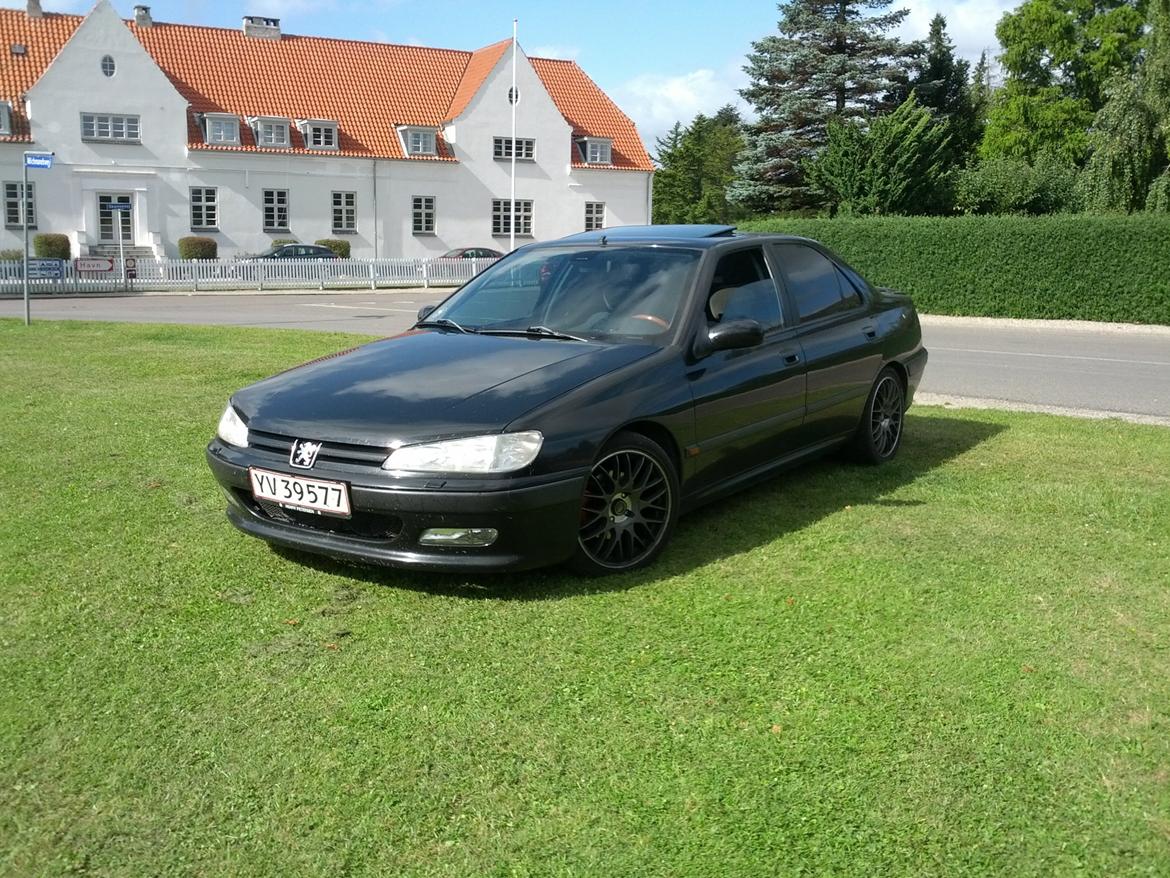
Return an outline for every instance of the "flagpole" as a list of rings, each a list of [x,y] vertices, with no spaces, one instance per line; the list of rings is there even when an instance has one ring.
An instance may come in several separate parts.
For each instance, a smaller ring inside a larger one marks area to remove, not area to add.
[[[516,196],[516,110],[519,97],[516,84],[517,74],[517,61],[516,57],[517,43],[517,29],[518,19],[513,19],[512,50],[512,64],[511,89],[509,93],[511,108],[511,123],[510,204],[511,216],[509,225],[510,229],[510,239],[509,252],[515,250],[515,237],[517,213]]]

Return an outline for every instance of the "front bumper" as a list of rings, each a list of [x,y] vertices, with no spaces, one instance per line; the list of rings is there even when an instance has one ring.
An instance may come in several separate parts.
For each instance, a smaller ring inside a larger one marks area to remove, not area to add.
[[[504,480],[472,491],[447,488],[399,488],[372,483],[389,476],[320,469],[312,477],[348,482],[353,513],[352,520],[292,512],[253,499],[247,470],[250,465],[297,474],[264,455],[249,456],[249,449],[236,449],[214,440],[206,450],[206,460],[228,499],[227,517],[236,528],[270,543],[343,560],[422,570],[481,572],[527,569],[561,563],[576,551],[584,472],[534,484]],[[500,533],[496,541],[488,547],[422,546],[418,541],[424,529],[440,527],[494,528]]]

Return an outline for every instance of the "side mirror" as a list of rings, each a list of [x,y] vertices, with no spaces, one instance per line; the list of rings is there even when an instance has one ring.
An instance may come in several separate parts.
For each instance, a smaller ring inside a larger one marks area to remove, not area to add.
[[[723,350],[733,350],[754,347],[764,343],[764,330],[758,322],[753,320],[743,319],[714,325],[708,329],[704,353],[711,353]]]
[[[434,311],[438,306],[434,304],[430,304],[420,307],[417,313],[417,321],[422,321]]]

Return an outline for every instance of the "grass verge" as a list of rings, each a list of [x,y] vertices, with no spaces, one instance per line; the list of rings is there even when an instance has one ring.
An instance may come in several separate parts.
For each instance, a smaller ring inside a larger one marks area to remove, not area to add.
[[[900,459],[878,470],[831,463],[810,466],[684,519],[671,549],[648,572],[588,582],[555,571],[495,580],[413,575],[292,561],[229,528],[201,452],[228,394],[241,384],[353,342],[353,337],[255,330],[0,321],[1,424],[0,531],[0,874],[789,875],[1167,875],[1170,867],[1170,433],[1160,428],[993,412],[915,410]]]

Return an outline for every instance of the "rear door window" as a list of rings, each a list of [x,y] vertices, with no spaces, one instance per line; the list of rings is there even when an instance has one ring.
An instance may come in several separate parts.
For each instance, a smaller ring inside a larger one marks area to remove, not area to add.
[[[781,326],[783,321],[777,289],[766,262],[762,248],[757,247],[733,252],[720,258],[714,274],[707,301],[707,315],[710,322],[721,323],[745,319],[755,320],[767,331]]]
[[[775,244],[774,249],[784,273],[801,322],[807,322],[855,308],[861,304],[861,297],[856,289],[831,260],[815,249],[801,244]]]

